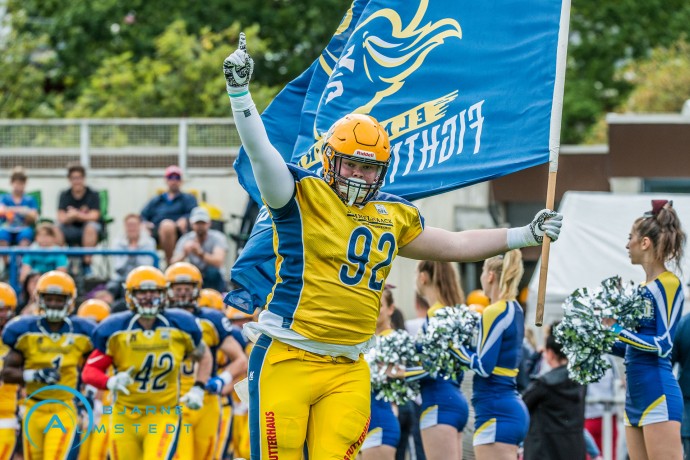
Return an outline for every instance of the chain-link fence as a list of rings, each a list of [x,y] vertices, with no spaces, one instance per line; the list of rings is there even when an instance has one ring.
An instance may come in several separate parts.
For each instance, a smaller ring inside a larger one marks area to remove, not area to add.
[[[64,168],[68,162],[78,161],[95,171],[103,170],[163,168],[171,164],[177,164],[184,168],[229,168],[238,152],[240,141],[232,119],[100,119],[0,120],[0,168],[10,168],[19,163],[28,169],[47,169]]]

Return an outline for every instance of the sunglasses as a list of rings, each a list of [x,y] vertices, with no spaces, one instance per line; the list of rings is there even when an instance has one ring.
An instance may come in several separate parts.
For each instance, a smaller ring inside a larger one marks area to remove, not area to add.
[[[181,176],[177,174],[172,174],[165,177],[167,178],[165,179],[170,180],[181,180]]]

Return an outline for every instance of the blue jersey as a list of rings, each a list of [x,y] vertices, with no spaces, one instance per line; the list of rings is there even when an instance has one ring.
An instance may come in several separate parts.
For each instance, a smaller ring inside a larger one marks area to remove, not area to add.
[[[276,257],[276,283],[268,297],[267,308],[276,326],[291,330],[308,339],[323,343],[349,346],[364,343],[372,337],[375,331],[382,291],[393,260],[401,247],[413,241],[423,230],[423,220],[415,206],[401,198],[381,192],[362,207],[346,205],[323,179],[311,172],[292,165],[288,165],[295,180],[295,195],[282,209],[269,209],[273,219],[273,244]]]
[[[625,355],[626,365],[647,365],[671,368],[671,354],[675,332],[683,310],[684,296],[681,283],[677,276],[668,271],[663,273],[655,280],[643,286],[643,296],[645,300],[645,312],[636,333],[625,329],[620,330],[618,339],[628,346]]]
[[[461,349],[460,358],[465,363],[475,372],[474,381],[474,397],[499,392],[517,392],[517,386],[516,379],[524,334],[524,312],[516,300],[508,301],[502,300],[487,307],[483,312],[480,324],[479,333],[475,351],[465,348]]]

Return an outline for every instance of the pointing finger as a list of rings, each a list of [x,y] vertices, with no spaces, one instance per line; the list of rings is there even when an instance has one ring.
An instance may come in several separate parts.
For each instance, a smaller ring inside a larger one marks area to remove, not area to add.
[[[240,32],[239,36],[239,40],[238,49],[243,50],[241,51],[246,51],[246,37],[244,33],[245,32]]]

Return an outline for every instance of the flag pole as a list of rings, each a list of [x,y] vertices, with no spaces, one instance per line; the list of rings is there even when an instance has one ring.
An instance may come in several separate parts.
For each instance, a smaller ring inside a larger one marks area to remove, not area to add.
[[[558,159],[560,147],[560,137],[567,52],[569,30],[570,0],[563,0],[562,4],[558,42],[556,66],[556,75],[554,87],[551,122],[550,126],[549,149],[550,153],[549,162],[549,171],[546,201],[546,208],[554,210],[555,202],[556,183],[558,168]],[[548,268],[551,240],[546,234],[543,239],[535,321],[536,326],[541,327],[543,323]]]

